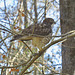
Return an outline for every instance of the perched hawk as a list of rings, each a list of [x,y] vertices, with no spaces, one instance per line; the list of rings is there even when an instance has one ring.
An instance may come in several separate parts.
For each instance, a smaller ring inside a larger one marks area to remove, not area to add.
[[[51,26],[54,22],[55,23],[53,19],[51,18],[47,18],[42,22],[44,23],[32,25],[27,28],[24,29],[21,34],[19,34],[15,35],[11,41],[18,40],[26,41],[31,40],[32,40],[32,45],[40,49],[44,46],[50,41],[51,37],[50,36],[52,35],[52,31]]]

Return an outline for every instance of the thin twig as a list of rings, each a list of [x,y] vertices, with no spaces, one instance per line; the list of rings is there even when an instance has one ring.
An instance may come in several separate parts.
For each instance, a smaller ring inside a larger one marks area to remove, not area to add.
[[[28,48],[31,52],[33,55],[33,53],[29,46],[23,41],[22,41]]]

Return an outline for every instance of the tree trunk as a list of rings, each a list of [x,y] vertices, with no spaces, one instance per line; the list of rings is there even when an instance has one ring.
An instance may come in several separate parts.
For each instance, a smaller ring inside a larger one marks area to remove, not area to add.
[[[60,15],[61,29],[61,33],[63,34],[72,30],[75,30],[75,0],[60,0]],[[71,38],[66,41],[62,43],[62,73],[67,73],[67,74],[71,75],[75,75],[74,73],[75,71],[75,38]],[[64,75],[66,74],[62,74]]]

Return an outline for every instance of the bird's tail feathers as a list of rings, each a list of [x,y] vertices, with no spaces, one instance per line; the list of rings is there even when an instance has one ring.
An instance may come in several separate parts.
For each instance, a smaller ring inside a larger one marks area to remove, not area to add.
[[[19,34],[17,35],[15,35],[12,40],[9,41],[11,42],[15,40],[17,40],[23,36],[24,35]]]

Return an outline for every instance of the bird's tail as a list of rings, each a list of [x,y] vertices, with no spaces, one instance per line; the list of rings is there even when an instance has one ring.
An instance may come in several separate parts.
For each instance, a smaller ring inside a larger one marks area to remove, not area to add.
[[[9,41],[11,42],[15,40],[17,40],[23,36],[24,35],[18,34],[14,36],[12,40]]]

